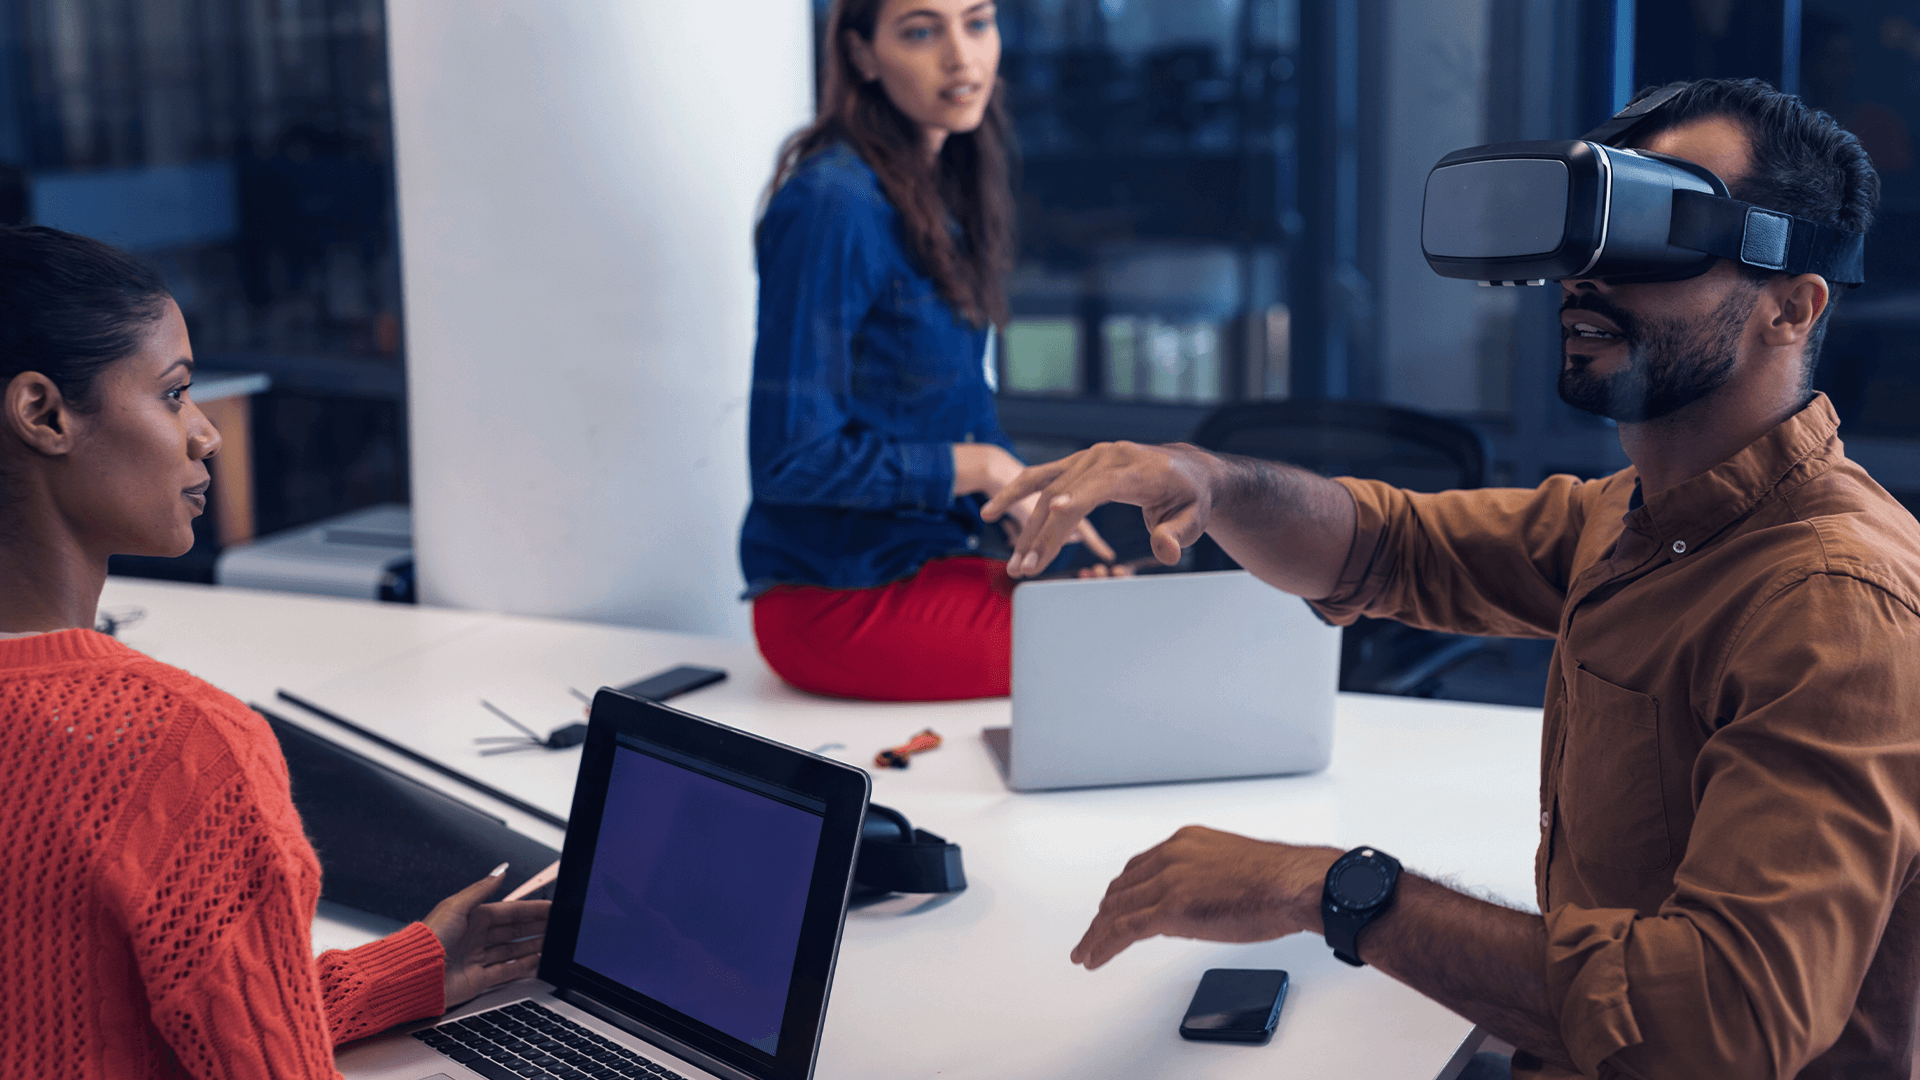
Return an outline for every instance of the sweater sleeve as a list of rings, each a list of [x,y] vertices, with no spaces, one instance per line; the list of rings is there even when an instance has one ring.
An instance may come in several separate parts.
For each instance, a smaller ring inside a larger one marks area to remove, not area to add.
[[[407,1021],[437,1015],[444,1010],[444,950],[433,933],[424,923],[415,923],[385,938],[350,950],[329,950],[318,957],[321,993],[333,1043],[339,1045]]]
[[[889,226],[883,197],[834,172],[796,176],[775,196],[761,224],[759,246],[760,298],[749,424],[749,451],[753,497],[766,503],[872,510],[903,508],[942,510],[953,502],[952,450],[949,442],[904,440],[857,422],[850,411],[859,324],[880,296],[886,278],[873,256]]]
[[[440,948],[425,926],[411,927],[381,942],[316,962],[309,930],[319,892],[319,865],[299,825],[275,741],[256,716],[215,706],[179,723],[143,777],[141,807],[111,850],[102,875],[103,898],[117,913],[147,996],[150,1019],[189,1074],[201,1080],[232,1078],[332,1078],[335,1041],[442,1010]]]

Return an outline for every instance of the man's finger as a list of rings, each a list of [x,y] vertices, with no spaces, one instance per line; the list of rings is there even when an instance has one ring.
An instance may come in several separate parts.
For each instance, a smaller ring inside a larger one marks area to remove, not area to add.
[[[1057,484],[1043,491],[1039,505],[1025,527],[1014,558],[1009,565],[1009,572],[1018,576],[1030,576],[1047,566],[1072,537],[1087,513],[1100,504],[1100,498],[1088,496],[1084,486],[1079,493],[1068,490],[1056,490],[1064,485]]]
[[[1116,552],[1104,539],[1090,521],[1083,520],[1078,528],[1077,533],[1082,543],[1103,563],[1110,563],[1116,560]]]
[[[1062,472],[1080,455],[1076,454],[1057,461],[1027,468],[992,496],[982,507],[981,515],[984,520],[991,521],[998,519],[1012,503],[1043,488]]]
[[[1120,916],[1096,918],[1072,953],[1072,960],[1091,970],[1097,970],[1134,943],[1157,935],[1159,931],[1155,927],[1156,914],[1152,910],[1131,912]]]
[[[1199,528],[1197,509],[1189,505],[1152,527],[1150,534],[1151,549],[1156,558],[1165,565],[1178,564],[1184,549],[1197,541],[1205,530]]]

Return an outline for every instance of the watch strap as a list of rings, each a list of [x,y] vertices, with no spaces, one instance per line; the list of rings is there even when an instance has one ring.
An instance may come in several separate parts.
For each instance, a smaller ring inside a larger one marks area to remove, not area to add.
[[[1391,856],[1370,846],[1361,846],[1343,854],[1329,869],[1323,887],[1321,911],[1325,939],[1337,958],[1352,966],[1364,966],[1357,945],[1358,935],[1364,928],[1391,909],[1396,896],[1401,864]],[[1377,866],[1385,879],[1383,894],[1363,907],[1354,907],[1337,901],[1333,882],[1341,872],[1356,862],[1367,862]]]
[[[1366,965],[1358,956],[1357,939],[1359,930],[1365,926],[1368,920],[1342,915],[1329,916],[1323,911],[1323,921],[1325,925],[1325,939],[1338,959],[1352,966],[1361,967]]]

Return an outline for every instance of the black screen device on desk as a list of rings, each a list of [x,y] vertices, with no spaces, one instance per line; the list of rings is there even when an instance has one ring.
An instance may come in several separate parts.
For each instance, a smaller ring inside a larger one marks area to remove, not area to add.
[[[424,917],[440,901],[477,881],[503,861],[509,864],[500,896],[552,863],[560,853],[512,830],[496,818],[256,706],[274,732],[287,762],[293,800],[322,865],[322,899],[398,920],[413,921]]]
[[[728,676],[725,670],[691,665],[681,665],[615,689],[626,695],[656,702],[661,702],[724,680]]]
[[[1288,989],[1289,977],[1286,971],[1262,969],[1211,969],[1205,972],[1179,1029],[1182,1037],[1197,1041],[1225,1041],[1264,1044],[1271,1039]]]

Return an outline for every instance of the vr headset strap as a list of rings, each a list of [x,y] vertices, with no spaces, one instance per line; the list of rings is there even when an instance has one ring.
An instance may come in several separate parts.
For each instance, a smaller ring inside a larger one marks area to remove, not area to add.
[[[1732,199],[1690,191],[1674,192],[1670,240],[1675,245],[1762,268],[1791,274],[1816,273],[1833,283],[1854,286],[1864,282],[1864,235],[1809,221]]]
[[[903,815],[889,807],[870,803],[868,817],[884,824],[882,828],[864,830],[854,876],[857,885],[872,891],[911,893],[945,893],[963,891],[966,887],[960,847],[935,834],[911,826]]]
[[[1605,145],[1620,145],[1617,141],[1626,138],[1664,104],[1687,87],[1687,82],[1670,84],[1652,93],[1645,98],[1622,109],[1606,122],[1588,132],[1581,139]]]

